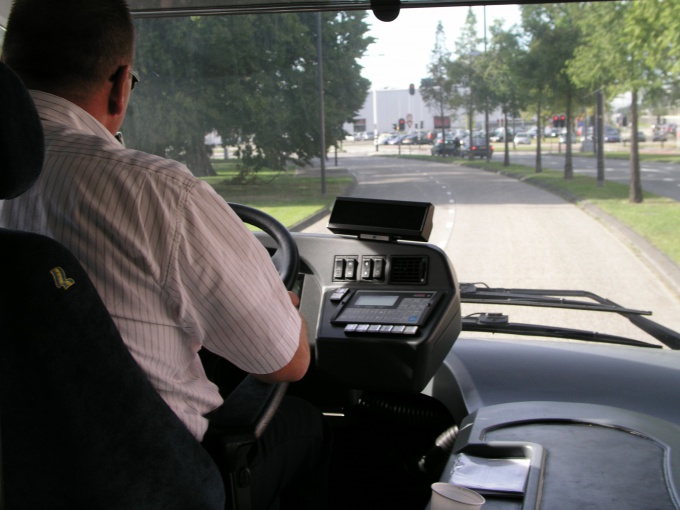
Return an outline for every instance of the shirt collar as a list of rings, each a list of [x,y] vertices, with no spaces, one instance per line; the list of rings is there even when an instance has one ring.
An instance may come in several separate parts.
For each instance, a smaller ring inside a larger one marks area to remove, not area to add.
[[[93,135],[118,143],[117,139],[94,117],[77,105],[61,97],[46,92],[34,90],[29,90],[42,121],[47,124],[51,123],[64,125],[85,133]]]

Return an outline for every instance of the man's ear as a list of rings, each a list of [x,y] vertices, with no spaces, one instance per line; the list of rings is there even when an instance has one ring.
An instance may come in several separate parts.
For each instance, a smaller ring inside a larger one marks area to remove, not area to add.
[[[126,109],[126,103],[130,85],[128,84],[130,69],[130,65],[121,65],[112,78],[112,86],[110,90],[108,104],[108,114],[115,116],[124,114]]]

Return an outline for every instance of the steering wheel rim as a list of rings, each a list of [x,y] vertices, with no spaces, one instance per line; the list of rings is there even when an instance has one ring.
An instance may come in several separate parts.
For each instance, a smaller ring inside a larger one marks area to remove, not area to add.
[[[272,238],[276,244],[276,251],[272,257],[272,261],[278,272],[287,290],[293,289],[297,276],[299,264],[299,253],[297,245],[293,237],[286,227],[273,217],[255,208],[241,204],[233,203],[229,203],[230,206],[243,222],[259,228]]]

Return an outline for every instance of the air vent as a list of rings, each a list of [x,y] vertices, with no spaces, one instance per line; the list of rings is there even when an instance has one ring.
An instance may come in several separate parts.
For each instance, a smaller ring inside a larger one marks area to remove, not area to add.
[[[428,258],[425,256],[393,256],[391,259],[390,283],[395,284],[410,284],[417,285],[427,283],[428,263]]]

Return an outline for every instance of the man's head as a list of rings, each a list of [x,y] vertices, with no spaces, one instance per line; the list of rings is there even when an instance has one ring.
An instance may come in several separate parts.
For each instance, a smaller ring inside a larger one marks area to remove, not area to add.
[[[58,95],[80,104],[89,102],[94,94],[101,94],[104,89],[129,80],[134,50],[134,28],[126,0],[15,0],[10,11],[1,57],[22,79],[28,87]]]

